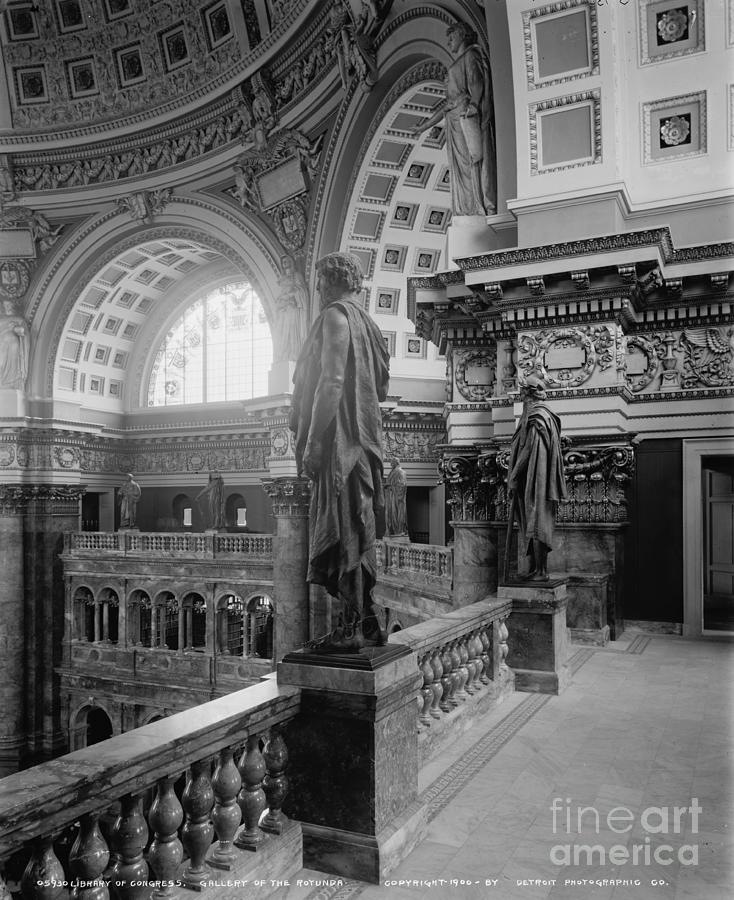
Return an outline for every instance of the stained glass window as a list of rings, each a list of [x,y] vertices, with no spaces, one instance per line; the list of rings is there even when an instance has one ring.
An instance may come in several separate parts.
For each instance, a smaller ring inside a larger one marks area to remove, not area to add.
[[[156,356],[149,384],[148,406],[176,405],[247,399],[268,394],[268,374],[272,361],[272,339],[269,325],[259,298],[247,282],[221,286],[189,306],[167,334]]]

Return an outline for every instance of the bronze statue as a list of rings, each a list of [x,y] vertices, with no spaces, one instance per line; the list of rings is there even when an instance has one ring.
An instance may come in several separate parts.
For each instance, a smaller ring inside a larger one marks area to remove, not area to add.
[[[119,488],[118,500],[120,504],[120,528],[134,528],[136,524],[136,508],[142,492],[140,486],[134,479],[133,474],[128,474],[126,482]]]
[[[389,378],[389,356],[380,330],[363,308],[358,297],[363,279],[359,261],[347,253],[331,253],[316,263],[321,311],[302,349],[295,370],[290,427],[295,433],[295,453],[299,473],[311,479],[308,583],[323,585],[332,596],[343,601],[342,621],[334,633],[318,643],[320,647],[357,650],[368,640],[383,644],[384,639],[372,607],[372,589],[376,580],[376,533],[375,510],[383,506],[382,424],[379,402],[386,398]]]
[[[453,215],[478,216],[496,214],[496,159],[494,113],[490,70],[487,56],[477,43],[477,36],[464,22],[456,22],[447,29],[448,48],[455,59],[448,69],[446,84],[446,102],[415,131],[421,133],[445,120],[452,198]]]
[[[560,420],[543,401],[546,397],[544,382],[535,376],[528,376],[521,385],[520,394],[523,401],[523,411],[511,444],[508,468],[508,499],[510,507],[504,568],[504,580],[508,581],[509,567],[509,544],[516,514],[520,529],[519,544],[530,558],[530,569],[526,578],[533,581],[548,581],[547,556],[552,547],[555,518],[558,502],[567,497],[561,448]]]
[[[388,535],[408,535],[407,516],[407,476],[398,459],[394,457],[391,461],[391,470],[387,477],[386,492],[386,523]]]
[[[207,527],[213,529],[219,529],[225,527],[224,492],[224,482],[222,476],[215,472],[210,473],[207,485],[198,493],[195,499],[201,510],[200,499],[206,499],[208,507]]]

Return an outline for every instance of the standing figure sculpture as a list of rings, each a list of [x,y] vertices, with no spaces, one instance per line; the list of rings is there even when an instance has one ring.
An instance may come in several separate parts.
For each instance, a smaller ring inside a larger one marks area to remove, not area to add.
[[[381,411],[378,403],[386,398],[389,379],[389,357],[381,331],[361,306],[358,295],[363,281],[359,261],[347,253],[331,253],[316,263],[321,310],[299,356],[293,380],[295,384],[289,426],[295,433],[295,450],[298,472],[311,480],[308,583],[323,585],[330,595],[343,601],[342,621],[330,636],[318,642],[318,647],[359,650],[366,638],[383,644],[384,639],[372,607],[372,590],[376,580],[376,510],[384,506]]]
[[[22,316],[17,315],[13,301],[5,299],[2,304],[4,314],[0,319],[0,389],[5,388],[23,390],[28,372],[29,330],[28,324]]]
[[[206,516],[207,523],[206,527],[210,529],[219,529],[224,528],[225,524],[224,493],[224,482],[222,476],[215,472],[209,474],[208,484],[196,495],[195,500],[201,511],[200,499],[206,499],[208,507],[208,516]]]
[[[386,491],[386,523],[388,535],[408,535],[407,518],[407,476],[398,459],[394,457],[391,461],[391,470],[387,478]]]
[[[519,544],[530,558],[530,569],[526,577],[534,581],[548,581],[547,556],[552,547],[555,518],[558,502],[566,497],[566,487],[561,449],[560,420],[543,401],[546,397],[544,382],[535,376],[528,376],[521,386],[520,395],[523,401],[523,411],[510,448],[507,483],[510,512],[508,519],[508,544],[505,555],[504,575],[507,582],[509,567],[509,541],[516,512],[520,528]]]
[[[445,119],[446,136],[453,210],[454,215],[475,216],[492,215],[496,213],[496,156],[493,100],[489,61],[483,50],[478,46],[476,34],[465,23],[457,22],[447,29],[448,48],[455,59],[448,69],[446,84],[446,102],[442,107],[416,130],[417,135],[435,126]]]
[[[276,351],[276,361],[296,360],[306,336],[310,301],[308,288],[304,277],[291,257],[285,256],[282,261],[283,272],[279,280],[280,292],[276,300],[279,345]]]
[[[142,492],[140,486],[134,479],[133,474],[128,474],[126,482],[120,487],[118,495],[118,500],[120,504],[120,528],[134,528],[136,525],[136,508]]]

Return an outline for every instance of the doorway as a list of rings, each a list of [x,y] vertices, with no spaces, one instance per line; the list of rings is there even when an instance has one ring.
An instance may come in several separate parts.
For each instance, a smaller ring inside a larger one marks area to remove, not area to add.
[[[703,631],[734,633],[734,456],[704,457],[703,464],[704,542],[703,579]]]

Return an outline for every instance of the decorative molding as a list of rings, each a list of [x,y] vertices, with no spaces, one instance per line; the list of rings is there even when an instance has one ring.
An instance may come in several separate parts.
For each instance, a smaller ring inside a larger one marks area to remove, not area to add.
[[[529,133],[530,167],[531,175],[538,175],[602,163],[601,102],[601,90],[595,89],[550,99],[529,105]],[[544,165],[542,163],[539,146],[539,118],[550,111],[560,110],[583,105],[587,106],[591,109],[590,120],[591,134],[590,132],[591,153],[588,158]]]
[[[33,242],[40,256],[44,255],[59,239],[60,233],[63,228],[63,224],[52,228],[45,216],[25,206],[3,206],[0,201],[0,232],[7,230],[27,229]]]
[[[734,325],[727,328],[708,328],[686,329],[681,334],[678,346],[683,351],[683,366],[681,386],[683,389],[702,386],[718,388],[734,386]]]
[[[659,249],[664,263],[690,262],[734,256],[734,242],[722,242],[677,249],[673,247],[670,229],[666,227],[635,231],[527,248],[504,250],[455,260],[463,271],[511,266],[576,256],[588,255],[647,247]],[[423,279],[415,287],[441,287],[442,282],[437,279]]]
[[[666,98],[642,104],[641,108],[643,144],[643,165],[652,165],[705,155],[707,151],[707,103],[706,90],[694,93]],[[666,148],[655,148],[653,144],[653,120],[656,124],[655,139],[660,131]],[[663,118],[666,114],[670,116],[663,123]]]
[[[523,36],[528,89],[532,90],[536,88],[565,83],[584,77],[598,75],[600,71],[598,26],[596,11],[596,0],[564,0],[522,12],[523,26]],[[589,65],[582,69],[545,78],[536,78],[535,69],[535,58],[532,26],[539,18],[561,14],[575,10],[584,10],[587,16]]]
[[[468,352],[457,351],[453,356],[457,361],[454,376],[455,386],[459,393],[467,400],[474,402],[481,402],[486,400],[494,393],[496,381],[497,353],[496,343],[491,346]],[[479,382],[474,378],[467,380],[467,371],[478,368],[487,373],[487,381]]]
[[[617,362],[617,348],[621,334],[618,326],[607,325],[560,328],[533,333],[523,333],[518,336],[518,367],[525,377],[535,375],[541,378],[548,387],[578,387],[590,378],[597,366],[603,371]],[[572,356],[574,350],[578,351],[578,365],[550,369],[546,355],[551,351],[570,351]]]
[[[705,50],[705,4],[703,0],[639,0],[640,65],[657,64]],[[665,33],[662,45],[658,41],[658,34]],[[682,39],[682,29],[686,30],[688,37]],[[659,21],[655,21],[658,13],[662,14]],[[680,12],[682,7],[688,10],[684,13]]]
[[[172,189],[165,188],[152,191],[144,191],[136,192],[126,197],[117,200],[117,208],[129,214],[133,220],[149,224],[155,216],[162,212],[172,197]]]

